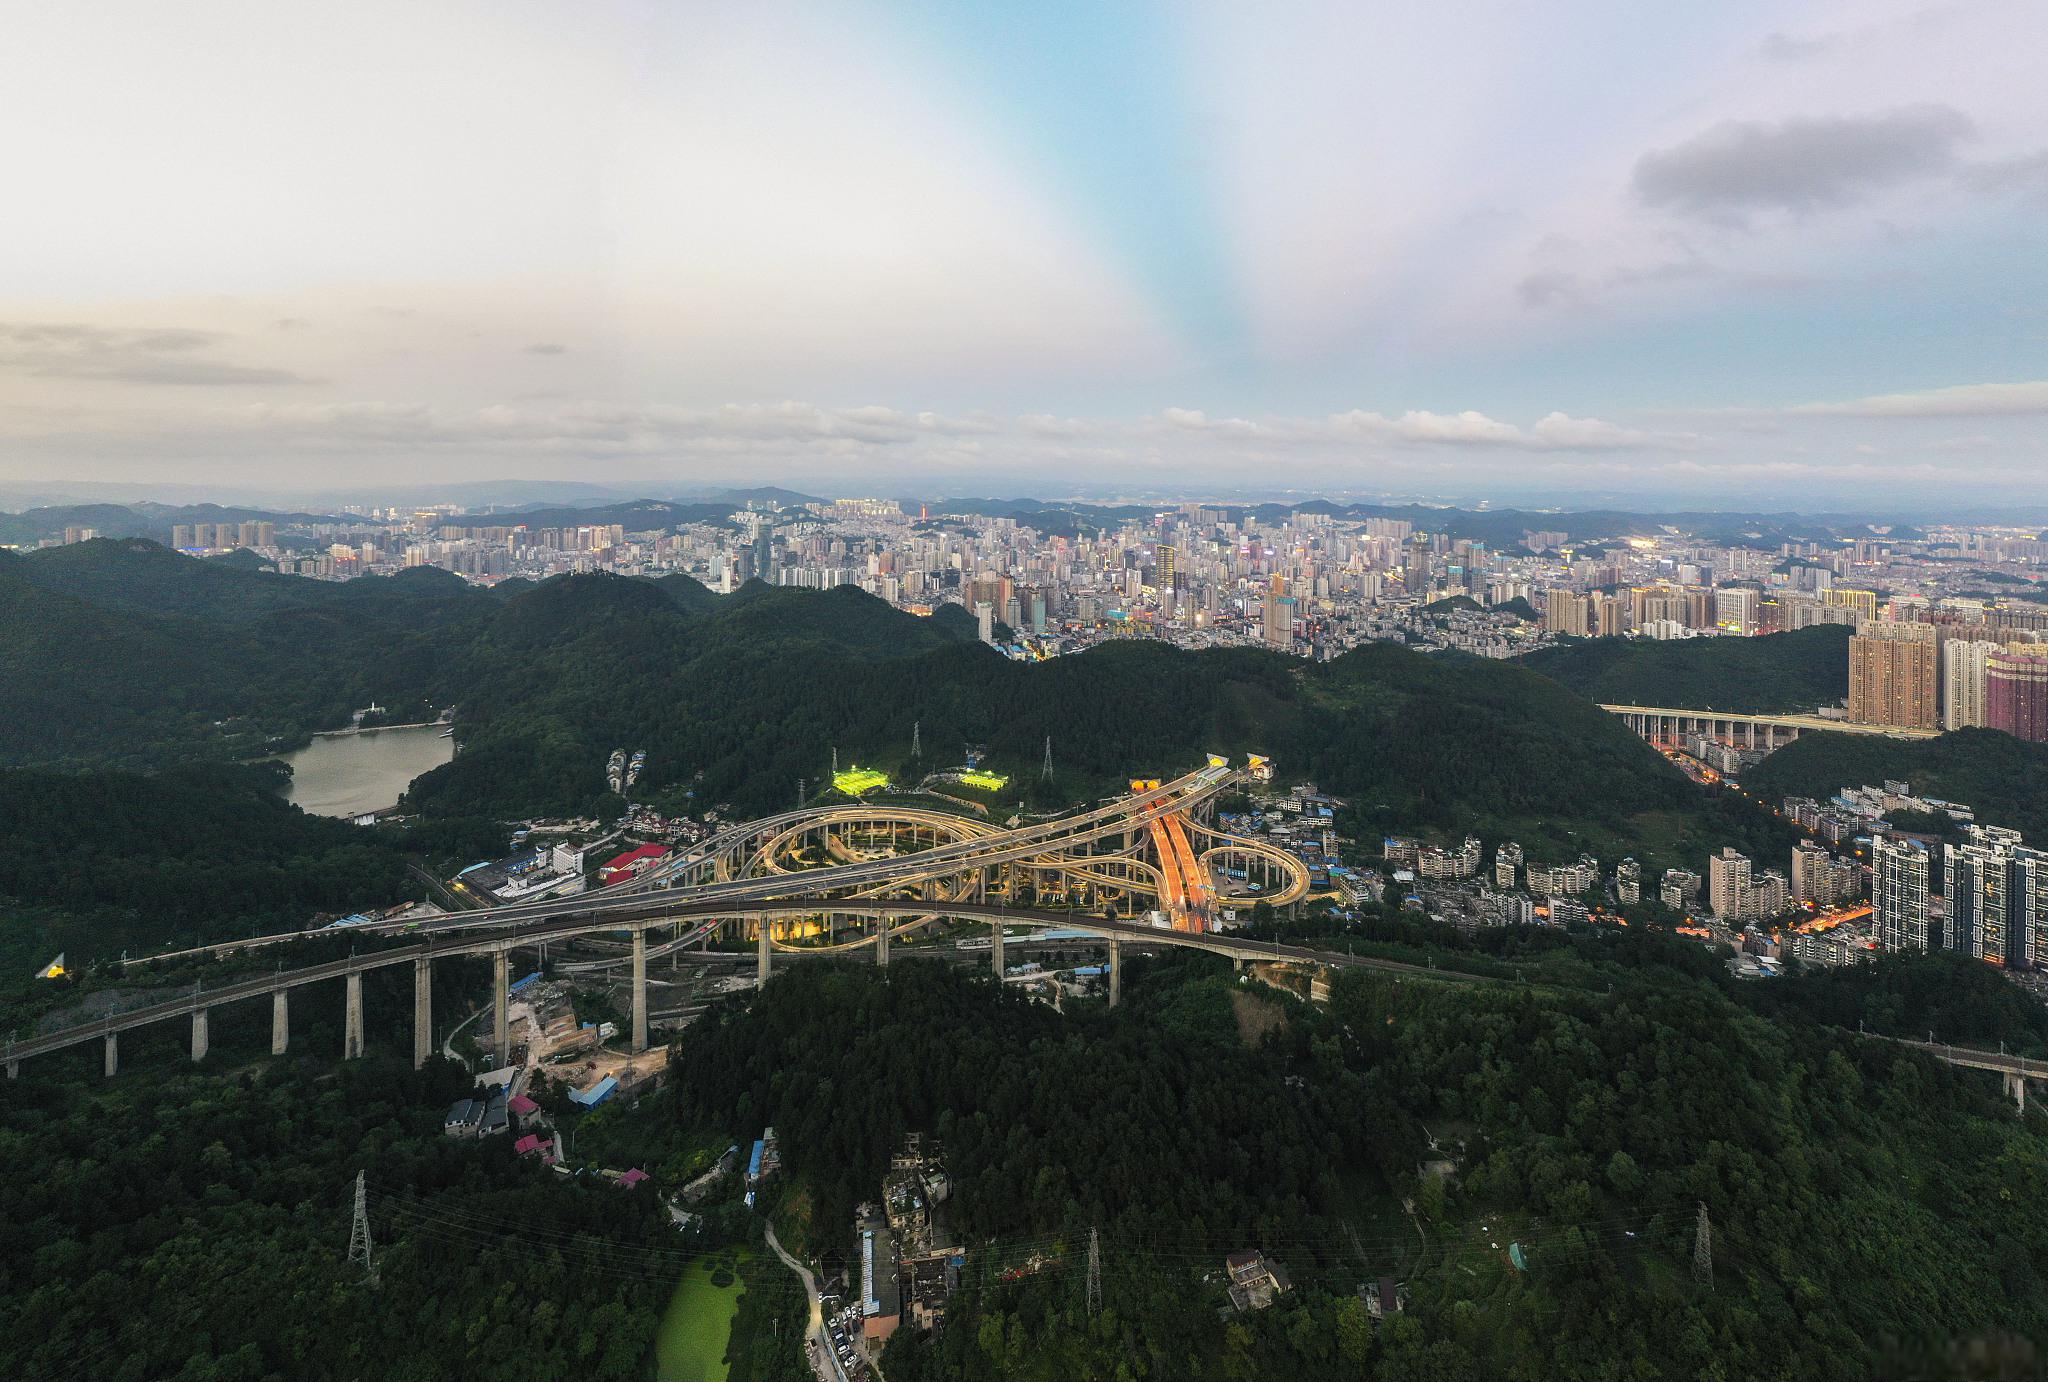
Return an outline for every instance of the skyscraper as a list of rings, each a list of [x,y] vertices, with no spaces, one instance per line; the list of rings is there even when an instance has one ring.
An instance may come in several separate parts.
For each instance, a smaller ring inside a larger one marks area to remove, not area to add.
[[[1715,594],[1715,621],[1717,626],[1725,631],[1743,635],[1752,635],[1758,631],[1757,622],[1761,595],[1756,589],[1745,587],[1731,587],[1718,590]]]
[[[1941,726],[1946,730],[1987,725],[1986,703],[1987,675],[1990,657],[2001,650],[2001,645],[1987,641],[1949,637],[1940,644],[1940,660],[1942,672],[1942,695]]]
[[[1944,940],[1947,949],[1996,964],[2021,965],[2048,961],[2048,952],[2039,948],[2048,935],[2048,854],[2025,847],[2017,831],[1974,825],[1966,828],[1967,843],[1945,845],[1944,872],[1949,918]]]
[[[1987,657],[1985,679],[1985,724],[2031,742],[2048,742],[2048,657],[2001,651]]]
[[[1932,625],[1884,620],[1870,622],[1850,641],[1849,718],[1857,723],[1922,728],[1936,728],[1936,678],[1937,656],[1936,631]]]
[[[1296,602],[1293,597],[1286,595],[1284,578],[1275,576],[1265,602],[1263,617],[1263,633],[1265,641],[1271,645],[1285,647],[1293,642],[1296,612]]]
[[[1873,842],[1872,900],[1876,931],[1882,949],[1888,952],[1929,949],[1928,894],[1929,860],[1924,847],[1917,842],[1881,838]]]
[[[1561,588],[1545,592],[1542,625],[1544,632],[1583,637],[1590,633],[1588,600]]]
[[[1170,544],[1162,543],[1156,547],[1156,588],[1162,592],[1172,591],[1177,588],[1178,566],[1178,553],[1176,547]]]
[[[1709,860],[1709,904],[1716,917],[1725,920],[1743,919],[1748,898],[1753,861],[1729,846],[1724,848]]]

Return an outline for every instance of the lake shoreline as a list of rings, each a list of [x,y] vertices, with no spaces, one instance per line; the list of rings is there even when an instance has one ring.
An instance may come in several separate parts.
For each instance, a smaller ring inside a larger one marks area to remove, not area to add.
[[[346,819],[389,810],[400,800],[416,778],[453,760],[457,751],[453,736],[441,734],[442,724],[431,722],[427,724],[382,726],[317,735],[303,748],[278,756],[292,771],[284,792],[285,799],[310,814]]]
[[[356,726],[340,729],[316,731],[310,732],[309,737],[313,739],[341,737],[380,732],[386,730],[395,730],[429,728],[452,726],[452,720],[444,720],[425,722],[415,722],[404,724],[365,726]]]

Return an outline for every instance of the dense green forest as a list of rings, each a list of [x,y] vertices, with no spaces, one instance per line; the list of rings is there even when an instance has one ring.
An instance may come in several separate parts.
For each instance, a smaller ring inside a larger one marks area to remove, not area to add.
[[[337,1064],[300,1056],[221,1076],[165,1065],[102,1084],[31,1071],[0,1089],[0,1262],[0,1368],[10,1377],[108,1382],[164,1378],[220,1382],[292,1377],[644,1379],[661,1306],[690,1256],[652,1193],[626,1194],[601,1181],[574,1183],[514,1159],[507,1139],[456,1142],[440,1135],[442,1112],[470,1083],[466,1073],[437,1062],[419,1074],[392,1058]],[[367,1171],[379,1282],[371,1287],[347,1261],[352,1191],[357,1171]]]
[[[77,962],[131,948],[144,951],[305,925],[319,911],[337,915],[422,893],[388,834],[306,814],[277,796],[278,774],[265,767],[197,765],[153,777],[119,772],[66,774],[21,769],[0,770],[0,835],[10,846],[0,853],[0,904],[19,913],[0,932],[0,966],[11,972],[42,951],[70,951]]]
[[[152,989],[202,982],[213,987],[238,965],[271,963],[271,959],[186,964],[118,972],[111,963],[126,952],[138,955],[309,926],[319,918],[426,897],[429,888],[420,871],[445,870],[448,857],[503,845],[502,829],[469,819],[370,829],[306,814],[277,795],[278,766],[194,763],[147,774],[112,771],[68,773],[0,768],[0,887],[0,1034],[29,1031],[40,1021],[102,1002],[125,1005],[148,1000]],[[296,941],[290,964],[309,964],[346,954],[347,938]],[[60,983],[32,977],[59,954],[66,956],[70,976]]]
[[[1967,956],[1936,951],[1924,957],[1893,953],[1858,966],[1806,968],[1778,982],[1748,986],[1743,994],[1758,1011],[1785,1021],[1804,1020],[1843,1029],[1855,1028],[1918,1040],[1933,1039],[1988,1048],[1998,1045],[2025,1055],[2048,1057],[2048,1008],[1997,970]]]
[[[832,757],[881,766],[907,778],[958,762],[970,743],[1049,806],[1113,789],[1133,771],[1173,772],[1198,764],[1204,752],[1263,752],[1333,791],[1360,796],[1387,824],[1451,825],[1475,810],[1498,820],[1543,815],[1620,821],[1639,811],[1686,810],[1698,799],[1681,777],[1606,715],[1540,677],[1472,658],[1429,658],[1386,645],[1363,646],[1326,665],[1251,649],[1187,653],[1153,641],[1118,642],[1037,665],[1006,661],[939,619],[915,620],[851,588],[820,593],[753,588],[694,615],[642,584],[603,576],[550,582],[510,600],[463,666],[463,754],[416,785],[416,804],[489,803],[505,810],[569,809],[596,799],[605,747],[622,743],[649,750],[648,792],[688,785],[699,803],[725,802],[744,815],[788,804],[800,778],[816,787]],[[1045,788],[1035,770],[1051,737],[1057,781]],[[911,724],[919,723],[926,759],[910,761]]]
[[[96,541],[0,561],[0,657],[16,675],[0,678],[0,762],[153,766],[198,756],[242,756],[328,725],[366,704],[455,708],[462,753],[418,782],[409,802],[434,817],[615,810],[601,779],[606,754],[623,744],[649,752],[641,796],[675,808],[722,803],[743,814],[783,807],[824,781],[833,753],[913,780],[979,746],[1014,783],[997,804],[1057,806],[1115,789],[1129,774],[1182,771],[1210,751],[1269,753],[1288,772],[1355,799],[1359,829],[1513,833],[1541,851],[1672,854],[1722,842],[1698,791],[1616,722],[1548,679],[1502,664],[1369,644],[1323,665],[1253,649],[1183,652],[1153,641],[1119,642],[1041,664],[1013,663],[973,641],[972,622],[955,609],[921,620],[849,587],[820,592],[752,586],[722,598],[682,575],[648,580],[593,574],[479,590],[436,570],[336,585],[189,560],[143,542]],[[1054,782],[1037,773],[1047,737],[1053,739]],[[920,724],[925,758],[910,760],[911,725]]]
[[[778,1125],[792,1182],[778,1212],[817,1249],[845,1250],[853,1202],[871,1196],[898,1136],[914,1128],[941,1138],[955,1184],[954,1220],[977,1254],[940,1336],[898,1335],[884,1363],[890,1379],[1566,1378],[1570,1377],[1807,1378],[1998,1375],[1989,1363],[2048,1335],[2047,1150],[2039,1113],[2022,1129],[1992,1082],[1875,1041],[1752,1015],[1717,982],[1662,965],[1604,965],[1604,988],[1456,987],[1342,975],[1327,1011],[1272,994],[1240,995],[1220,963],[1187,956],[1136,968],[1125,1008],[1051,1014],[940,966],[805,966],[780,976],[756,1005],[717,1010],[694,1032],[676,1095],[679,1120]],[[1221,1319],[1223,1255],[1251,1246],[1283,1262],[1296,1287],[1268,1312]],[[1397,1276],[1413,1295],[1407,1314],[1375,1332],[1354,1289],[1379,1275]],[[1081,1265],[1090,1228],[1101,1232],[1104,1310],[1087,1315]],[[1692,1278],[1697,1205],[1713,1223],[1712,1289]],[[1239,1010],[1246,1001],[1280,1010],[1254,1049]],[[1440,1154],[1458,1162],[1449,1180],[1416,1177],[1419,1160]],[[1523,1245],[1526,1273],[1506,1260],[1510,1240]],[[1038,1256],[1041,1271],[1003,1280]]]
[[[1598,703],[1679,707],[1754,713],[1803,712],[1842,702],[1848,693],[1847,626],[1824,625],[1791,632],[1751,638],[1716,637],[1669,640],[1598,638],[1541,649],[1522,658],[1524,664]]]
[[[343,583],[328,583],[181,556],[144,540],[104,539],[17,556],[0,552],[0,764],[152,766],[197,757],[244,758],[317,729],[347,724],[350,711],[375,703],[424,709],[446,693],[440,675],[452,649],[466,643],[499,602],[448,573],[427,568]]]
[[[1928,740],[1896,740],[1879,736],[1824,733],[1806,734],[1744,773],[1744,786],[1768,801],[1792,794],[1825,799],[1845,787],[1879,784],[1887,780],[1909,781],[1915,793],[1972,805],[1980,822],[2019,829],[2032,841],[2048,840],[2048,745],[2029,743],[1998,731],[1976,728],[1952,731]]]

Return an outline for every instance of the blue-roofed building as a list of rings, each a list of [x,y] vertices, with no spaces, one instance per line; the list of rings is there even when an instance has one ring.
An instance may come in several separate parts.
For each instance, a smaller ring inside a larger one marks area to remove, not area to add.
[[[607,1075],[588,1089],[571,1091],[568,1097],[574,1102],[586,1107],[594,1107],[608,1099],[618,1089],[618,1082],[615,1076]]]

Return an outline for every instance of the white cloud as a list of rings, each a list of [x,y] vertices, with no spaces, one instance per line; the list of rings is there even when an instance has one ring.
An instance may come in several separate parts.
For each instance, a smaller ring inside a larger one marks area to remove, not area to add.
[[[1789,414],[1813,416],[1909,417],[1957,417],[2048,414],[2048,380],[1960,385],[1913,392],[1871,396],[1843,401],[1809,403],[1784,409]]]
[[[316,382],[287,370],[242,365],[206,358],[202,354],[226,338],[220,333],[179,328],[111,329],[78,323],[0,322],[0,370],[39,378],[149,385],[220,387],[306,384]]]
[[[1413,410],[1391,419],[1377,413],[1358,411],[1337,415],[1329,421],[1336,431],[1378,440],[1421,444],[1505,448],[1530,450],[1683,449],[1695,440],[1688,434],[1653,433],[1624,427],[1595,418],[1577,418],[1555,410],[1527,428],[1498,420],[1469,409],[1453,415]]]

